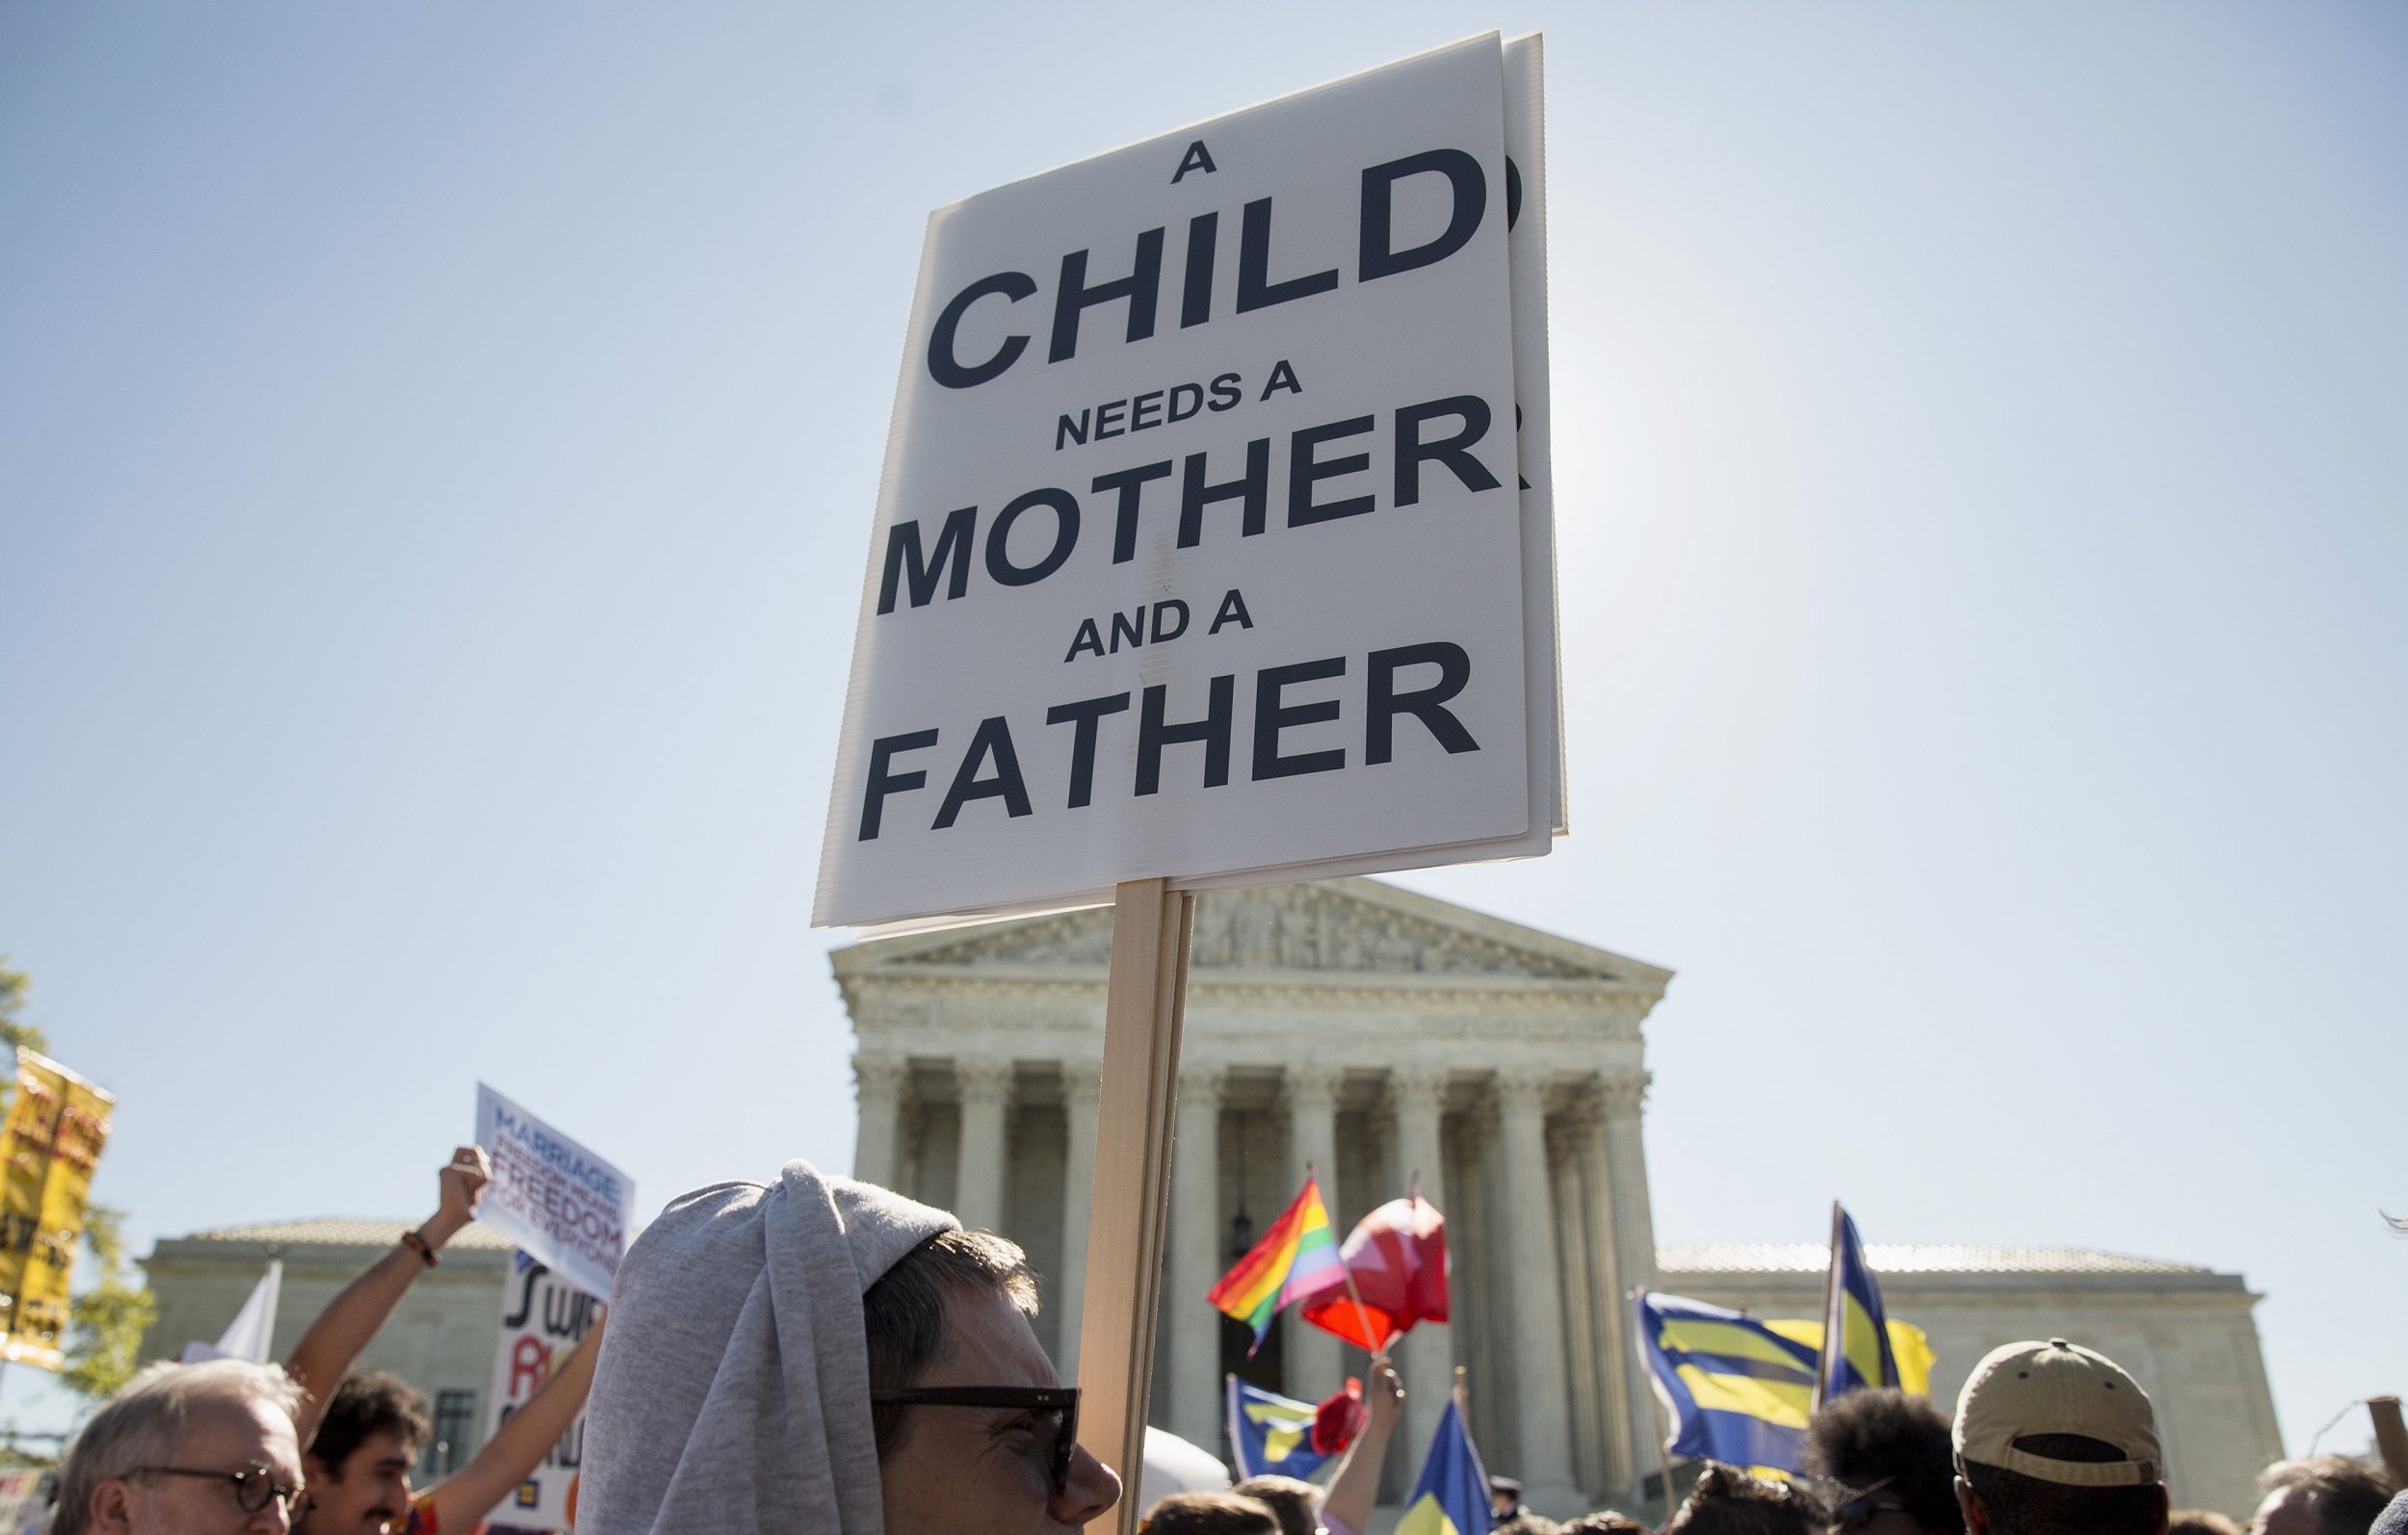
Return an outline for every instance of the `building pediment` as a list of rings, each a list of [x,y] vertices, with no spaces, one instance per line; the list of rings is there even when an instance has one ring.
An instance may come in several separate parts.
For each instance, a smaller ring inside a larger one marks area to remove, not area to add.
[[[1368,976],[1420,975],[1617,983],[1659,995],[1671,976],[1665,970],[1368,878],[1212,891],[1199,895],[1190,965],[1200,981],[1221,973],[1351,973]],[[1053,970],[1091,976],[1109,967],[1112,919],[1110,908],[1094,908],[934,933],[865,942],[836,955],[839,975],[868,975],[886,970],[941,971]]]

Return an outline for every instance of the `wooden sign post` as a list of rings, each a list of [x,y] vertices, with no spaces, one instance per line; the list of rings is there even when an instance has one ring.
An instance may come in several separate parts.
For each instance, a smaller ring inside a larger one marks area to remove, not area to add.
[[[1121,883],[1115,890],[1098,1135],[1089,1215],[1080,1361],[1083,1439],[1093,1453],[1120,1472],[1128,1489],[1116,1508],[1089,1523],[1090,1535],[1125,1535],[1136,1528],[1152,1368],[1175,1121],[1177,1073],[1194,898],[1158,878]]]

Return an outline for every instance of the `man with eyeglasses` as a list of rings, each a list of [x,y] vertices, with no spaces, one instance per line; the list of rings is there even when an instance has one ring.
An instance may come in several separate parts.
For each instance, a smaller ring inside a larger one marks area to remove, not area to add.
[[[189,1366],[159,1363],[143,1371],[86,1425],[68,1446],[60,1467],[59,1504],[49,1529],[55,1535],[284,1535],[304,1492],[294,1420],[301,1393],[280,1368],[234,1360]]]
[[[614,1288],[611,1345],[602,1352],[589,1410],[579,1535],[860,1535],[878,1530],[925,1535],[1051,1535],[1076,1529],[1118,1501],[1120,1479],[1077,1444],[1078,1390],[1062,1386],[1029,1322],[1037,1306],[1035,1282],[1018,1246],[991,1234],[962,1232],[952,1215],[796,1160],[772,1184],[718,1184],[674,1200],[628,1252]]]

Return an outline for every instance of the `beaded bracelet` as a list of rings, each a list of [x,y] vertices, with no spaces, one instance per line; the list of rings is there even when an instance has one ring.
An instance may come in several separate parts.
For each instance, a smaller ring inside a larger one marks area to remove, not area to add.
[[[435,1251],[417,1230],[406,1230],[400,1236],[400,1242],[419,1256],[427,1267],[431,1268],[439,1264],[439,1259]]]

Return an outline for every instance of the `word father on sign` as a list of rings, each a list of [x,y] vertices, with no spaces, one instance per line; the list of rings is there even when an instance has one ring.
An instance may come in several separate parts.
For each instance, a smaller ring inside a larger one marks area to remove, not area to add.
[[[563,1279],[595,1296],[608,1297],[634,1215],[634,1184],[620,1171],[484,1083],[478,1084],[475,1138],[492,1159],[493,1177],[480,1198],[476,1214]]]
[[[1493,33],[991,191],[930,216],[867,565],[815,911],[820,924],[905,923],[1099,900],[1118,882],[1161,875],[1194,884],[1315,876],[1544,850],[1555,817],[1551,531],[1529,500],[1530,386],[1518,380],[1514,241],[1531,182],[1507,155],[1506,50]]]

